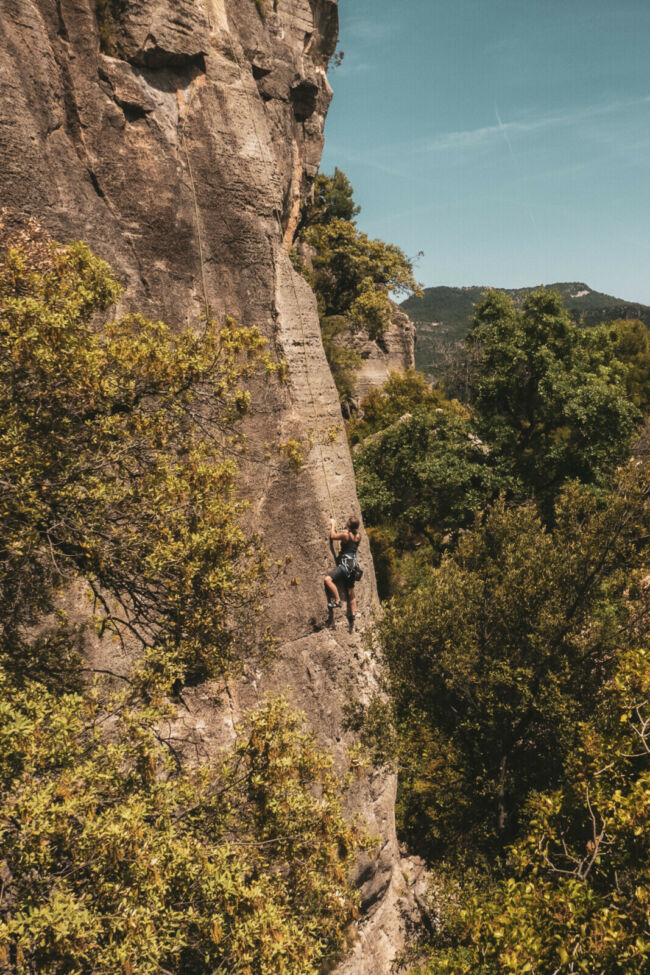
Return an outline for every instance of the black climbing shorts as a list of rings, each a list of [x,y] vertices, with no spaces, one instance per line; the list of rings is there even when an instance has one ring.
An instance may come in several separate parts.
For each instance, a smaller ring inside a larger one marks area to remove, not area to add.
[[[341,566],[337,566],[331,574],[332,581],[338,588],[341,584],[345,586],[348,591],[353,591],[355,582],[354,577],[351,580]]]

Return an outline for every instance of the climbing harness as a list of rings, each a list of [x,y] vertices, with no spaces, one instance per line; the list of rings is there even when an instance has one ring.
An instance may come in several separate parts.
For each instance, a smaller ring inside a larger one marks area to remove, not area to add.
[[[338,564],[345,574],[348,582],[355,582],[360,580],[363,575],[363,570],[358,561],[356,554],[344,554],[339,559]]]
[[[358,560],[358,551],[359,541],[355,541],[352,537],[342,544],[340,553],[336,561],[338,566],[344,574],[347,582],[353,585],[363,577],[363,571]]]

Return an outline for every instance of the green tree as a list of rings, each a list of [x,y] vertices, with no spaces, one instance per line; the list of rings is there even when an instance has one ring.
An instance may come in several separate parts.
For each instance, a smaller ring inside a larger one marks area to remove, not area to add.
[[[349,402],[353,396],[356,372],[361,362],[359,352],[349,346],[349,333],[363,331],[373,340],[381,341],[392,320],[393,312],[390,295],[420,293],[413,271],[412,263],[397,246],[371,239],[356,229],[354,219],[360,211],[353,198],[353,189],[346,175],[337,168],[333,176],[319,175],[316,180],[313,199],[303,212],[299,235],[302,248],[292,252],[295,266],[304,274],[316,294],[325,350],[342,403]]]
[[[650,939],[647,934],[650,903],[650,713],[647,706],[650,689],[650,660],[645,633],[638,645],[621,653],[616,661],[614,678],[605,685],[590,720],[579,726],[577,746],[561,787],[532,796],[525,810],[526,828],[508,856],[508,876],[478,892],[470,889],[460,892],[433,947],[430,962],[417,972],[421,975],[498,975],[523,972],[565,975],[602,973],[606,975],[645,975],[650,965]],[[647,615],[647,593],[636,608]]]
[[[111,630],[120,641],[138,644],[150,676],[157,670],[167,683],[188,673],[218,673],[232,661],[232,616],[238,615],[237,646],[244,646],[248,618],[263,569],[258,547],[239,525],[244,506],[235,493],[235,466],[218,445],[233,436],[236,420],[249,409],[250,397],[243,384],[260,367],[275,372],[259,333],[228,321],[220,326],[209,322],[201,335],[188,331],[175,336],[164,324],[133,315],[106,321],[106,312],[122,291],[108,267],[80,243],[63,248],[45,247],[38,258],[12,248],[0,270],[0,524],[0,610],[3,621],[0,656],[7,667],[29,671],[55,652],[56,629],[33,626],[55,608],[60,587],[76,579],[90,590],[102,631]]]
[[[351,328],[365,330],[371,339],[381,339],[392,319],[392,309],[389,294],[411,294],[419,289],[414,277],[412,263],[397,246],[370,238],[356,229],[352,222],[337,217],[325,224],[316,224],[305,231],[304,240],[313,250],[310,279],[317,297],[321,314],[324,318],[341,315],[347,319]]]
[[[393,532],[401,549],[408,548],[423,537],[438,548],[442,536],[472,523],[475,511],[485,507],[504,484],[491,459],[488,448],[476,437],[467,415],[448,404],[445,408],[439,406],[432,410],[419,408],[412,414],[406,414],[390,426],[366,438],[354,454],[358,493],[364,517],[370,525],[387,527]]]
[[[404,593],[388,604],[377,634],[389,667],[389,680],[403,769],[400,803],[402,830],[407,839],[430,857],[498,852],[515,837],[525,797],[555,781],[575,743],[577,724],[591,715],[603,686],[609,678],[629,620],[628,590],[632,572],[647,564],[648,546],[646,527],[650,509],[650,470],[634,462],[620,474],[616,489],[601,508],[586,489],[570,485],[559,498],[555,531],[547,531],[532,504],[509,510],[501,500],[474,530],[465,534],[454,552],[445,556],[412,593]]]
[[[347,320],[342,316],[323,317],[320,322],[323,346],[340,399],[344,403],[351,401],[354,395],[356,380],[356,374],[362,362],[361,354],[346,342],[346,336],[349,336],[349,326]]]
[[[315,181],[312,201],[306,205],[303,213],[302,228],[319,224],[326,224],[336,219],[352,222],[362,209],[355,204],[353,196],[354,190],[347,176],[337,166],[332,177],[320,173]]]
[[[612,323],[609,327],[613,334],[614,344],[613,348],[615,357],[627,367],[626,386],[628,397],[645,415],[650,411],[650,335],[647,327],[643,321],[622,319]]]
[[[563,482],[574,477],[587,484],[604,484],[607,474],[626,454],[639,414],[625,395],[626,368],[614,357],[615,344],[603,329],[580,329],[564,309],[559,295],[541,288],[527,296],[520,311],[506,294],[491,290],[477,307],[475,322],[467,341],[480,346],[481,354],[472,402],[476,410],[480,435],[487,441],[515,479],[519,479],[524,497],[531,492],[549,503]]]
[[[451,408],[449,402],[443,394],[428,383],[423,374],[412,367],[403,372],[391,371],[388,381],[383,386],[373,388],[361,403],[361,419],[351,421],[348,428],[349,438],[352,443],[358,443],[370,434],[376,433],[387,428],[407,414],[417,411],[428,411]]]

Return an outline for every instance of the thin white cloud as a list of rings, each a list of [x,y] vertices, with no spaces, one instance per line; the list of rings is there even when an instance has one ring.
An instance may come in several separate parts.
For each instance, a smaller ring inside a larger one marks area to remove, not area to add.
[[[519,170],[519,164],[515,155],[514,149],[506,127],[501,118],[498,107],[495,101],[495,115],[498,127],[505,141],[514,164]],[[528,202],[528,196],[527,183],[525,180],[523,186],[525,195],[524,204],[529,216],[530,221],[534,229],[537,230],[537,226],[534,214]]]
[[[591,118],[617,113],[650,104],[650,95],[638,99],[613,102],[563,113],[554,113],[526,118],[514,121],[503,122],[497,111],[497,124],[477,128],[446,133],[411,147],[422,152],[429,153],[474,149],[492,144],[495,139],[505,139],[512,153],[511,136],[534,133],[551,128],[573,125]]]
[[[511,156],[514,158],[514,150],[509,136],[507,126],[503,122],[499,112],[497,104],[495,102],[495,114],[498,128],[505,141]]]
[[[394,34],[394,26],[385,21],[379,20],[357,19],[348,24],[345,29],[341,34],[340,43],[344,49],[346,41],[352,40],[357,41],[363,44],[376,44],[386,39]]]

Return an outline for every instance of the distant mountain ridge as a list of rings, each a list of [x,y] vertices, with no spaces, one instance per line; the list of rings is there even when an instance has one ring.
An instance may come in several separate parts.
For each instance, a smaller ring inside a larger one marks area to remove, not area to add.
[[[426,373],[435,371],[438,347],[442,344],[452,343],[462,339],[470,328],[475,305],[490,286],[451,287],[441,286],[425,289],[423,298],[410,297],[400,305],[416,325],[417,340],[415,356],[417,368]],[[592,326],[621,318],[642,320],[650,329],[650,306],[628,301],[595,291],[583,282],[561,282],[545,286],[560,293],[567,308],[576,319],[586,326]],[[499,289],[512,296],[517,303],[536,288],[528,287],[517,289]]]

